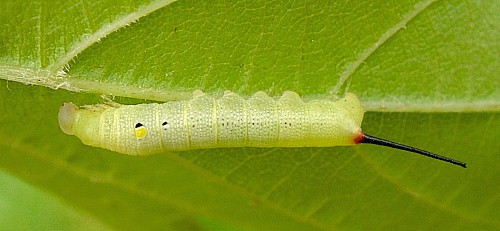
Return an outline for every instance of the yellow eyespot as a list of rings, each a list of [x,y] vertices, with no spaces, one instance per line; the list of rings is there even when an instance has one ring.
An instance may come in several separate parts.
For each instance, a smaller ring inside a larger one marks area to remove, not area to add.
[[[143,124],[139,123],[138,123],[135,125],[135,129],[134,134],[137,139],[141,139],[146,137],[148,132],[146,128]]]

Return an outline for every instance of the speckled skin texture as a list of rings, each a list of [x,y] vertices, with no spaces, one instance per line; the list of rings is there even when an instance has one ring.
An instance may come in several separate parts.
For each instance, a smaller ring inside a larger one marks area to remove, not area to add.
[[[354,145],[354,139],[361,131],[360,127],[364,112],[356,96],[352,94],[346,94],[345,98],[336,101],[324,100],[313,100],[305,103],[296,93],[288,91],[276,100],[259,91],[247,100],[234,93],[228,92],[218,99],[206,94],[199,93],[189,100],[168,102],[161,104],[122,105],[118,106],[94,105],[79,109],[71,103],[66,104],[60,109],[59,118],[61,127],[65,133],[78,136],[85,144],[132,155],[144,155],[172,151],[226,147],[320,147]],[[147,135],[141,138],[135,136],[138,123],[147,130]]]

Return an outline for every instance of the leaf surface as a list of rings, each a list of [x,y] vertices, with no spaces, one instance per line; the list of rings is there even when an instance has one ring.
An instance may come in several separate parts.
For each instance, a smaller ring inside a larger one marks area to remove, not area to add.
[[[0,74],[4,87],[0,87],[0,168],[65,201],[69,208],[91,216],[100,223],[118,229],[229,230],[419,230],[436,228],[451,230],[495,230],[500,228],[498,181],[500,174],[499,115],[500,83],[497,79],[499,65],[499,4],[495,1],[419,1],[295,2],[237,1],[136,1],[62,2],[17,1],[4,3],[0,10]],[[193,91],[198,89],[214,95],[229,90],[248,96],[260,90],[277,97],[285,90],[295,91],[306,99],[331,97],[350,91],[358,95],[367,109],[363,125],[365,133],[415,146],[467,162],[470,168],[464,169],[401,151],[367,145],[352,147],[277,149],[242,148],[203,150],[142,157],[131,157],[83,145],[77,138],[64,135],[57,124],[58,107],[64,102],[71,101],[79,105],[100,103],[100,94],[128,97],[116,100],[128,104],[144,102],[133,98],[165,101],[190,98]]]

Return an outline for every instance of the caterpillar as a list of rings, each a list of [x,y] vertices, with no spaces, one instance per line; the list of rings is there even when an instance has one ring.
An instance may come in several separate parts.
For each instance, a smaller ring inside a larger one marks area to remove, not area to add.
[[[65,103],[60,109],[58,116],[60,127],[65,134],[77,136],[85,144],[131,155],[148,155],[160,152],[229,147],[319,147],[346,146],[364,143],[369,143],[408,151],[451,163],[466,168],[466,164],[457,160],[431,153],[423,150],[364,134],[360,127],[363,119],[364,111],[357,97],[351,93],[347,93],[344,98],[337,100],[315,100],[304,102],[296,92],[285,91],[281,97],[275,100],[263,92],[258,92],[247,99],[227,90],[221,98],[216,98],[196,90],[192,99],[172,102],[131,105],[121,105],[116,103],[89,105],[80,108],[72,103]]]

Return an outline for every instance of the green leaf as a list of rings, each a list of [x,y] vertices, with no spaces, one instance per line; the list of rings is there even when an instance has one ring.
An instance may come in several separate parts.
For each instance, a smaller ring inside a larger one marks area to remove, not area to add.
[[[500,228],[499,201],[500,123],[498,112],[500,108],[499,56],[500,6],[496,1],[428,1],[365,1],[345,2],[311,1],[307,2],[231,1],[113,1],[83,2],[7,1],[0,8],[0,77],[4,87],[0,87],[0,168],[64,201],[68,209],[90,214],[96,227],[105,226],[121,230],[155,229],[178,230],[420,230],[439,228],[445,230],[496,230]],[[100,95],[124,96],[118,101],[129,104],[143,102],[132,98],[155,100],[188,99],[197,88],[213,95],[229,90],[248,96],[259,90],[278,97],[285,90],[295,91],[306,99],[331,97],[349,91],[358,95],[366,109],[363,129],[369,134],[412,145],[467,162],[467,169],[396,150],[367,145],[350,147],[279,149],[239,148],[204,150],[139,157],[133,157],[83,145],[76,137],[63,135],[57,123],[58,108],[64,102],[71,101],[79,105],[101,103]]]
[[[80,213],[76,213],[73,209],[62,203],[52,196],[38,190],[17,179],[0,171],[0,183],[1,187],[0,198],[0,222],[2,229],[17,230],[105,230],[110,228],[103,227],[98,221]]]

